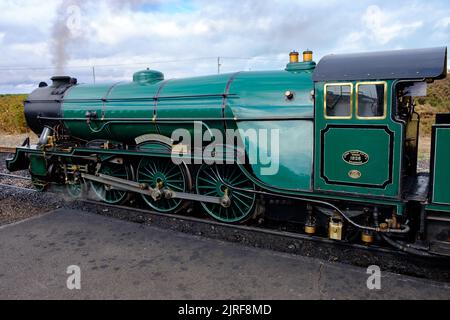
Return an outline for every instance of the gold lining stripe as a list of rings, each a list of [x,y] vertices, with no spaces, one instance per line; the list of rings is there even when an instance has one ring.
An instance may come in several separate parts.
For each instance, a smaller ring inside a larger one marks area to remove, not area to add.
[[[352,119],[353,115],[353,83],[347,82],[345,83],[328,83],[324,85],[324,118],[327,119]],[[327,113],[327,88],[331,86],[350,86],[350,110],[349,116],[328,116]]]
[[[356,84],[356,117],[357,119],[366,120],[382,120],[386,119],[387,115],[387,88],[387,82],[385,81],[374,81],[370,82],[360,82]],[[373,116],[369,117],[363,116],[359,116],[359,87],[363,85],[382,85],[380,84],[384,85],[384,112],[383,116]]]

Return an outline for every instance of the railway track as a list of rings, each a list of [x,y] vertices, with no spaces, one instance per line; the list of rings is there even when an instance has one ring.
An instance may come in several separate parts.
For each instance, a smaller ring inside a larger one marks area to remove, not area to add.
[[[15,148],[11,147],[8,147],[0,146],[0,153],[14,153],[16,152],[16,148],[14,147]]]
[[[102,206],[106,208],[121,210],[125,210],[136,213],[143,214],[148,214],[155,216],[167,218],[167,217],[184,222],[191,223],[197,223],[207,225],[211,227],[217,227],[249,232],[254,232],[262,234],[284,237],[285,239],[300,240],[306,240],[331,244],[337,243],[331,240],[287,231],[279,231],[258,226],[235,225],[222,223],[208,218],[197,218],[185,215],[169,214],[171,215],[164,214],[154,211],[126,206],[108,204],[93,200],[80,199],[80,201],[90,205]],[[15,186],[0,183],[0,187],[12,188],[15,189],[32,192],[37,192],[33,189]],[[5,177],[15,179],[30,180],[32,178],[0,173],[0,178]],[[369,249],[379,252],[388,252],[392,253],[397,251],[379,247],[373,246]],[[367,250],[368,246],[358,245],[351,245],[344,242],[339,244],[341,245],[354,248],[356,246],[363,250]]]
[[[375,264],[384,270],[407,275],[441,281],[450,282],[450,271],[448,267],[448,260],[440,260],[430,261],[408,255],[393,249],[384,247],[357,245],[344,242],[337,242],[325,238],[310,236],[304,234],[281,229],[277,226],[265,224],[257,225],[230,225],[206,218],[197,218],[194,211],[188,215],[172,214],[164,214],[138,207],[140,205],[128,206],[112,205],[92,200],[81,199],[64,204],[65,207],[86,211],[126,221],[150,225],[179,232],[215,239],[242,244],[253,247],[312,257],[365,267]],[[0,183],[0,188],[8,188],[33,193],[38,193],[33,189]],[[2,176],[13,179],[30,179],[27,177],[15,176],[6,174],[0,174]]]
[[[2,177],[14,179],[20,180],[24,180],[31,181],[31,178],[27,176],[23,176],[8,174],[0,173],[0,178]]]
[[[0,183],[0,187],[3,187],[13,189],[24,191],[32,192],[33,192],[33,193],[38,191],[30,188],[21,187],[7,184],[4,184]]]

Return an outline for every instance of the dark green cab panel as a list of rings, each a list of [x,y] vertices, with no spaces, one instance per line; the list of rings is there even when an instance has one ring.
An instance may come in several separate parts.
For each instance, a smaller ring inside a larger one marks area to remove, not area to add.
[[[392,132],[386,127],[378,127],[364,126],[360,127],[354,126],[334,126],[330,125],[323,131],[321,136],[322,144],[328,146],[323,148],[320,177],[328,184],[375,188],[383,188],[392,182],[392,174],[390,167],[392,160],[393,151],[390,146],[393,139]],[[387,146],[385,149],[378,146]]]
[[[434,146],[432,163],[433,173],[433,179],[432,204],[439,205],[449,206],[446,210],[450,212],[450,125],[435,125],[433,128],[433,134]]]
[[[325,93],[326,83],[316,83],[316,114],[315,145],[315,191],[320,191],[389,197],[397,199],[400,195],[400,177],[403,129],[401,124],[391,119],[391,90],[392,82],[385,82],[384,109],[384,115],[373,117],[361,117],[358,111],[357,90],[359,82],[343,83],[337,83],[337,85],[346,85],[351,89],[348,94],[350,97],[348,113],[335,116],[328,116],[325,101],[326,97]],[[373,82],[361,82],[365,84],[376,84]],[[384,82],[375,82],[378,85]]]

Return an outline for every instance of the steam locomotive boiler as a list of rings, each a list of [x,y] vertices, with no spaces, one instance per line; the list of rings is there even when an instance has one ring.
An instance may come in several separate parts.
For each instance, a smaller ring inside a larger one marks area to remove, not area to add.
[[[450,255],[450,166],[450,115],[439,115],[433,129],[432,160],[430,174],[417,173],[418,145],[420,116],[415,112],[414,97],[426,95],[427,84],[447,76],[447,48],[423,49],[325,56],[316,66],[310,51],[305,51],[301,62],[297,52],[292,52],[286,69],[277,71],[247,72],[190,78],[165,80],[162,72],[146,69],[134,74],[133,81],[102,85],[78,84],[75,78],[59,76],[52,78],[52,84],[41,83],[25,102],[25,114],[29,126],[40,138],[38,145],[31,145],[26,141],[6,163],[10,171],[29,170],[35,187],[43,191],[54,185],[64,186],[71,195],[80,197],[90,193],[108,204],[125,204],[133,198],[140,198],[153,210],[167,214],[185,212],[188,207],[198,207],[211,217],[224,223],[239,223],[262,218],[295,221],[303,226],[305,234],[353,243],[386,244],[410,253],[425,256]]]

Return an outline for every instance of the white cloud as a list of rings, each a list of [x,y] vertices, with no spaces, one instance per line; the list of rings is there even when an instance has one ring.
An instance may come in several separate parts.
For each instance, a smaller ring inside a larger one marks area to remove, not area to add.
[[[450,45],[449,29],[450,7],[448,0],[429,0],[425,3],[413,0],[401,5],[378,0],[361,0],[353,4],[336,0],[324,1],[260,1],[256,4],[251,0],[228,1],[224,0],[169,0],[128,0],[135,4],[118,8],[119,0],[105,0],[97,1],[77,0],[86,2],[81,7],[81,36],[71,38],[67,43],[69,58],[67,73],[78,78],[82,82],[92,82],[92,65],[96,65],[97,81],[118,81],[130,79],[134,71],[147,67],[162,70],[167,78],[202,75],[217,72],[217,56],[222,56],[222,71],[277,69],[284,68],[290,50],[313,49],[316,60],[325,54],[334,53],[390,49],[399,47],[410,48]],[[51,77],[55,70],[38,68],[8,71],[1,67],[34,66],[32,67],[52,66],[52,28],[61,0],[0,0],[0,91],[25,89]],[[135,5],[144,2],[153,4],[146,7]],[[192,59],[187,61],[170,62],[178,59]],[[253,59],[233,59],[248,57]]]
[[[369,32],[370,37],[378,42],[379,44],[384,45],[400,37],[404,37],[412,33],[424,25],[422,21],[408,22],[401,23],[398,15],[381,10],[377,5],[370,5],[361,19]]]
[[[449,27],[450,25],[450,16],[446,17],[445,17],[437,21],[435,25],[435,29],[445,29]]]

